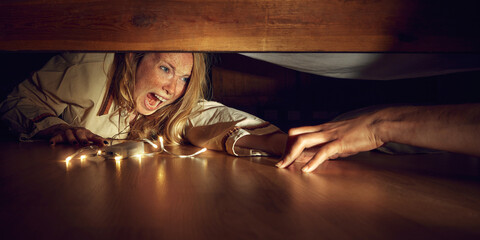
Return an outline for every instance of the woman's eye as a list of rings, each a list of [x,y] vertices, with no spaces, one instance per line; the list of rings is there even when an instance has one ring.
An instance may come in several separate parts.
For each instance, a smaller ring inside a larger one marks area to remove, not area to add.
[[[164,72],[169,73],[169,68],[168,68],[164,66],[160,66],[160,67]]]
[[[187,83],[189,82],[190,78],[188,77],[182,77],[181,80]]]

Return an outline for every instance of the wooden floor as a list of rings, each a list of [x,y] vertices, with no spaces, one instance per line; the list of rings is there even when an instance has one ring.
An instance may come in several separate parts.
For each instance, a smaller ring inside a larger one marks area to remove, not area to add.
[[[75,151],[74,147],[64,146],[49,147],[46,143],[29,143],[3,142],[0,147],[3,153],[0,159],[0,198],[1,238],[64,239],[130,238],[135,239],[155,238],[160,239],[480,239],[480,160],[472,157],[448,154],[393,156],[372,152],[324,163],[315,173],[302,174],[299,164],[283,170],[275,168],[276,158],[237,158],[209,150],[194,158],[179,158],[163,153],[140,160],[135,159],[92,161],[73,160],[67,165],[63,159]],[[172,151],[190,153],[198,149],[191,147],[180,147]]]

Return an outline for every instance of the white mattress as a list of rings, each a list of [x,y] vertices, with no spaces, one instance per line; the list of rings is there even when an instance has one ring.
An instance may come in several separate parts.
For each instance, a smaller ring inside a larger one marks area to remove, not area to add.
[[[480,54],[436,54],[402,53],[240,53],[240,54],[286,67],[291,69],[323,76],[338,78],[378,80],[389,80],[422,77],[438,75],[459,72],[480,70]]]

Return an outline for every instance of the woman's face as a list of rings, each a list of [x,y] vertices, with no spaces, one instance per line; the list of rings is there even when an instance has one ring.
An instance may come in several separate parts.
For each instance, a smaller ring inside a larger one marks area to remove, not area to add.
[[[137,67],[136,74],[136,80],[134,93],[134,97],[136,104],[136,111],[143,115],[150,115],[160,108],[173,102],[184,94],[192,71],[193,63],[193,53],[147,53],[140,61]]]

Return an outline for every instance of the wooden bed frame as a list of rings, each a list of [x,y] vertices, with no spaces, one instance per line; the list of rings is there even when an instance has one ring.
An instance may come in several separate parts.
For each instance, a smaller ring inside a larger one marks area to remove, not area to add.
[[[2,97],[9,93],[13,87],[26,77],[26,73],[37,70],[48,58],[42,55],[54,54],[59,51],[205,51],[221,53],[215,55],[222,59],[212,69],[212,99],[268,120],[285,130],[291,127],[325,122],[342,112],[371,105],[389,103],[431,103],[444,99],[442,89],[449,89],[448,101],[455,102],[458,96],[476,96],[470,79],[477,79],[480,74],[451,76],[447,84],[441,79],[428,79],[383,83],[373,83],[366,81],[333,80],[320,76],[297,72],[234,54],[222,53],[243,51],[260,52],[403,52],[480,53],[480,16],[474,3],[464,0],[452,1],[390,0],[178,0],[153,1],[61,0],[3,0],[0,4],[0,63],[7,71],[2,75],[8,85],[0,92]],[[322,89],[330,89],[320,94],[315,92]],[[415,95],[409,86],[415,84]],[[286,94],[295,100],[285,98]],[[458,84],[461,88],[455,93]],[[16,69],[17,74],[10,73]]]
[[[264,52],[277,51],[312,52],[480,52],[480,17],[476,1],[459,0],[455,1],[389,0],[214,0],[119,1],[103,0],[53,0],[49,1],[31,0],[4,0],[0,5],[0,51],[62,51],[66,50],[83,51],[212,51],[221,52],[256,51]]]

